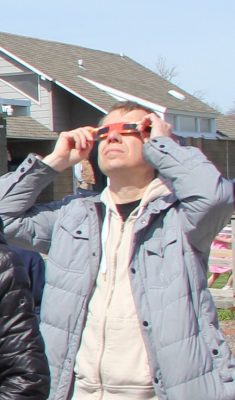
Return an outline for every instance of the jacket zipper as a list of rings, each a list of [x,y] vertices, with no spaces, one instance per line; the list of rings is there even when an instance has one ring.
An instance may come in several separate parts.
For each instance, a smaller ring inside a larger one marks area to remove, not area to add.
[[[102,348],[98,365],[98,373],[100,382],[101,390],[101,394],[99,398],[99,400],[103,400],[104,391],[102,377],[101,368],[102,360],[104,355],[105,345],[105,339],[106,335],[105,335],[107,323],[107,313],[110,306],[115,286],[116,275],[117,265],[117,251],[120,245],[122,237],[124,230],[125,222],[122,222],[119,239],[117,244],[116,249],[113,267],[113,274],[111,275],[111,279],[112,279],[110,291],[107,302],[106,307],[105,315],[103,323],[103,335]]]

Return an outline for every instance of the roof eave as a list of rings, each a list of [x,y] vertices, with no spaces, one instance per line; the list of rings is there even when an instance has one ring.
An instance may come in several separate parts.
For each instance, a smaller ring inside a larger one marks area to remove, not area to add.
[[[23,65],[27,68],[31,70],[42,77],[50,81],[53,81],[53,78],[44,73],[43,71],[39,70],[30,64],[26,62],[17,56],[10,52],[4,48],[0,46],[0,50],[8,56],[12,58],[19,63]]]
[[[89,104],[93,107],[105,114],[107,113],[107,110],[106,110],[90,100],[80,94],[63,84],[62,82],[55,80],[54,83],[61,87],[63,89],[74,95],[75,97],[79,98]]]

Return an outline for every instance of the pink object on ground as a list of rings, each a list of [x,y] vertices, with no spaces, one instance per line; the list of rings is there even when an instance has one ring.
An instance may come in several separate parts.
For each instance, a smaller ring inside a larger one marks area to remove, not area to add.
[[[209,265],[209,271],[212,273],[220,273],[218,274],[225,273],[231,271],[232,267],[232,264],[229,257],[222,257],[214,259],[211,256],[211,261]],[[230,247],[229,243],[224,243],[216,239],[214,239],[211,246],[211,250],[216,249],[229,249]],[[220,235],[221,238],[227,238],[227,236],[225,235]]]

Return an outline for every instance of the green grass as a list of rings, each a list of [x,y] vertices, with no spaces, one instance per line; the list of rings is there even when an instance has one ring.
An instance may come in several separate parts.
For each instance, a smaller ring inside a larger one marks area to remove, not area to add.
[[[220,321],[231,320],[235,320],[235,310],[233,309],[217,309],[217,312],[218,318]],[[231,273],[228,272],[228,273],[221,274],[212,287],[215,288],[220,289],[224,286],[225,286],[229,277]],[[208,278],[209,276],[211,274],[208,274]]]
[[[231,320],[235,320],[235,310],[233,309],[217,309],[217,312],[218,318],[220,321]]]
[[[220,274],[219,278],[217,279],[212,287],[213,288],[217,288],[219,289],[226,285],[226,284],[231,273],[229,271],[228,273]],[[208,278],[210,275],[211,274],[208,274]]]

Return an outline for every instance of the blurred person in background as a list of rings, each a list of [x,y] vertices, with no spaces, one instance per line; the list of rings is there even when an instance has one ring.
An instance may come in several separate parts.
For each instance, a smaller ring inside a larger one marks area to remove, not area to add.
[[[48,398],[50,383],[50,378],[48,364],[45,352],[44,343],[39,328],[37,318],[35,314],[33,300],[28,275],[19,256],[8,246],[2,232],[0,232],[0,400],[45,400]]]

